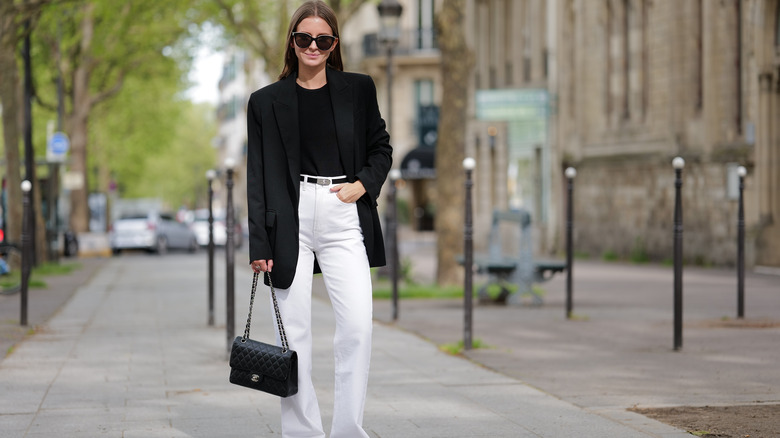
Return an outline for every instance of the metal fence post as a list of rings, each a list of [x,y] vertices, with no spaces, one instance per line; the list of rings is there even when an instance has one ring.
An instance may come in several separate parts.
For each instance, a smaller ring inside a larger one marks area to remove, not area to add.
[[[682,249],[683,225],[681,193],[682,181],[682,173],[685,163],[684,159],[680,157],[675,157],[672,163],[675,170],[675,199],[674,222],[674,350],[677,351],[682,347],[683,303],[682,278]]]
[[[226,224],[227,238],[225,246],[226,258],[226,307],[227,315],[226,319],[227,347],[228,355],[230,351],[235,333],[234,276],[234,212],[232,194],[233,185],[234,167],[235,163],[233,159],[229,158],[224,161],[227,175],[226,180],[227,195],[226,212]]]
[[[745,231],[744,204],[744,179],[747,174],[747,169],[743,166],[737,167],[737,173],[739,177],[738,233],[737,241],[737,284],[738,308],[737,317],[741,319],[744,318],[744,297],[745,267],[744,253]]]
[[[465,191],[464,252],[464,267],[465,271],[464,286],[464,349],[468,350],[472,349],[473,343],[472,330],[473,308],[473,228],[472,205],[472,186],[473,188],[472,173],[476,163],[472,157],[468,157],[463,160],[463,166],[466,172]]]
[[[399,275],[399,258],[397,228],[398,224],[397,211],[397,189],[396,185],[401,176],[400,170],[396,169],[392,169],[389,174],[390,182],[390,186],[388,196],[389,205],[388,212],[388,219],[390,255],[390,272],[392,284],[392,320],[397,322],[399,313],[399,293],[398,289]]]
[[[213,211],[213,181],[216,177],[216,171],[211,169],[206,172],[206,176],[208,183],[208,325],[213,327],[215,323],[214,312],[214,247],[213,224],[214,220]]]
[[[576,176],[576,169],[572,167],[568,167],[565,171],[565,175],[567,179],[567,211],[566,234],[566,270],[567,274],[566,281],[566,318],[571,319],[573,311],[573,278],[572,274],[573,264],[573,181]]]

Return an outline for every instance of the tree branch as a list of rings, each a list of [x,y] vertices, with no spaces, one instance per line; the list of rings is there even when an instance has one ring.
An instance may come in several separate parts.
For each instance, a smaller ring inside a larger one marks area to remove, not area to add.
[[[119,71],[117,79],[112,87],[98,93],[90,98],[89,102],[89,106],[93,108],[98,104],[118,94],[122,87],[126,76],[127,72],[133,70],[136,66],[140,64],[140,60],[131,64],[127,69],[123,69]]]

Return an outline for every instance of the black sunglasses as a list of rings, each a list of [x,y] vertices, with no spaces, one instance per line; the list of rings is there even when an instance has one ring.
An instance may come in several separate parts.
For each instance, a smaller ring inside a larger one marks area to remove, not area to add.
[[[321,35],[316,38],[307,33],[301,32],[293,32],[292,36],[295,43],[299,48],[304,49],[308,48],[314,40],[318,49],[323,50],[329,50],[333,45],[337,37],[330,35]]]

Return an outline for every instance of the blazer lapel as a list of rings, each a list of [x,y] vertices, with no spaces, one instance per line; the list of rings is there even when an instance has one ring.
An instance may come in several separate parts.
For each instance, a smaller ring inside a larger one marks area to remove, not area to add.
[[[353,114],[352,85],[345,80],[343,73],[328,67],[326,70],[327,80],[330,85],[331,94],[331,98],[335,121],[338,146],[342,163],[345,167],[345,171],[348,177],[352,178],[355,174],[356,170],[354,161],[356,156],[353,146],[354,136],[354,121]]]
[[[283,86],[273,105],[277,125],[287,157],[289,170],[289,175],[295,188],[295,195],[299,194],[300,180],[300,139],[298,101],[296,90],[296,74],[292,74],[283,80]]]

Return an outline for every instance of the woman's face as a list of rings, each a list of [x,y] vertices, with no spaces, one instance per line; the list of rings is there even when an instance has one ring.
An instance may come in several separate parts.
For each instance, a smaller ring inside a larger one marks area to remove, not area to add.
[[[334,49],[338,43],[338,39],[333,40],[332,45],[326,51],[319,48],[315,40],[310,41],[307,47],[302,48],[297,45],[293,37],[292,45],[299,62],[299,69],[308,68],[316,69],[324,66],[330,54]],[[333,35],[332,30],[328,24],[321,17],[312,16],[304,19],[300,22],[295,33],[305,33],[314,38],[324,35],[329,36]],[[325,45],[323,40],[330,40],[328,39],[322,39],[320,45]]]

